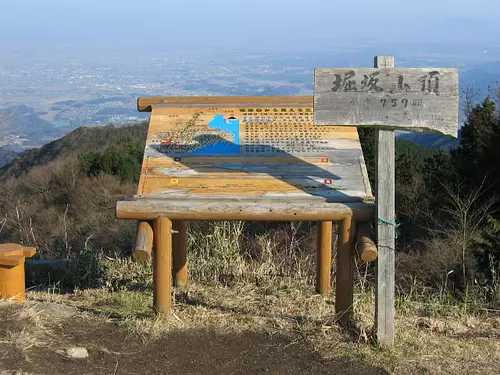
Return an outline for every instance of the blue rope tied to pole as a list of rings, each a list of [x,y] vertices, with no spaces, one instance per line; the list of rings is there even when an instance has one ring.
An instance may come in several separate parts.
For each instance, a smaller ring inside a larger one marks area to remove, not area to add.
[[[397,221],[389,221],[382,218],[378,218],[378,222],[379,224],[390,225],[396,229],[402,224],[395,222]],[[396,230],[395,233],[395,239],[399,238],[398,237]]]

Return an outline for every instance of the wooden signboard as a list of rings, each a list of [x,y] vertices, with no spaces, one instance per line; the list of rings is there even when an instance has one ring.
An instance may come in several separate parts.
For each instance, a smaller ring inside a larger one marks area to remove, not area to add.
[[[367,178],[364,162],[356,128],[336,127],[320,128],[314,126],[312,100],[311,96],[302,104],[277,103],[220,104],[166,104],[153,107],[137,198],[190,199],[238,199],[295,201],[306,200],[333,202],[360,202],[373,199]]]
[[[458,73],[456,69],[395,69],[393,56],[376,56],[374,69],[316,69],[315,76],[314,112],[316,125],[371,126],[377,129],[376,141],[377,145],[376,165],[377,169],[376,183],[377,231],[378,256],[377,261],[376,324],[378,338],[381,343],[390,344],[394,342],[395,334],[395,279],[394,275],[395,253],[395,174],[395,129],[419,130],[457,136],[458,126]]]
[[[320,125],[333,125],[377,126],[383,128],[411,130],[423,130],[440,133],[456,137],[458,128],[458,69],[407,69],[385,68],[341,69],[334,68],[330,69],[315,69],[315,124]]]
[[[353,259],[356,222],[374,220],[374,204],[356,127],[315,127],[313,116],[313,97],[154,97],[138,98],[138,109],[151,113],[138,191],[132,200],[116,202],[117,218],[139,220],[134,255],[136,259],[153,259],[154,293],[154,308],[159,312],[168,312],[171,308],[171,275],[179,287],[187,284],[187,250],[186,220],[249,220],[280,221],[319,221],[317,252],[317,272],[316,289],[318,293],[329,293],[332,258],[332,221],[338,221],[336,284],[336,313],[343,322],[352,317],[353,295]]]

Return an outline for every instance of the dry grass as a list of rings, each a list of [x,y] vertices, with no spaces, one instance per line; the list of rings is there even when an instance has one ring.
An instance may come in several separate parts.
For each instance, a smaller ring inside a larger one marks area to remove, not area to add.
[[[59,319],[71,319],[66,306],[74,307],[73,313],[101,324],[116,324],[140,336],[145,343],[163,338],[171,333],[182,331],[212,330],[222,334],[239,334],[254,332],[291,337],[290,345],[304,340],[325,359],[349,358],[354,362],[380,367],[392,374],[500,374],[500,317],[493,312],[474,310],[454,302],[427,294],[425,297],[415,288],[410,295],[399,298],[397,308],[397,339],[393,347],[380,347],[373,336],[374,297],[367,271],[361,264],[357,272],[359,280],[355,297],[355,317],[353,325],[344,329],[336,324],[334,316],[334,295],[322,296],[314,294],[314,227],[299,224],[277,226],[270,234],[246,233],[241,223],[223,223],[190,229],[198,235],[190,237],[190,284],[187,289],[176,291],[173,314],[157,317],[152,311],[152,276],[150,264],[141,265],[126,259],[107,260],[102,263],[106,282],[106,288],[78,290],[70,294],[63,294],[55,288],[29,292],[29,302],[10,316],[20,324],[0,338],[28,352],[35,345],[57,346],[57,339],[49,334]],[[2,303],[0,309],[2,316],[12,308],[12,304]],[[50,311],[61,311],[53,306],[62,307],[63,314],[58,313],[56,318]]]
[[[0,304],[0,311],[4,327],[1,331],[0,342],[1,345],[7,345],[15,348],[26,354],[31,348],[47,346],[54,337],[50,328],[50,324],[43,317],[43,312],[39,310],[35,304],[26,304],[22,305],[9,301],[2,301]]]
[[[72,295],[57,295],[38,292],[30,294],[30,298],[38,300],[46,299],[56,303],[73,305],[99,316],[105,321],[111,320],[138,334],[146,341],[159,339],[174,331],[208,329],[224,333],[264,332],[268,334],[291,334],[299,340],[306,340],[326,359],[343,358],[384,368],[391,374],[426,373],[433,374],[497,374],[500,370],[500,317],[463,315],[460,309],[443,309],[447,311],[441,314],[439,306],[432,306],[433,314],[421,304],[405,300],[400,301],[398,307],[396,344],[392,347],[381,347],[372,340],[372,333],[374,297],[372,293],[357,294],[355,300],[355,325],[345,330],[335,324],[333,313],[334,307],[334,297],[314,295],[312,289],[256,287],[250,284],[240,284],[227,287],[192,284],[187,292],[177,292],[175,304],[175,313],[158,317],[151,312],[152,292],[126,291],[110,292],[103,289],[85,290]]]

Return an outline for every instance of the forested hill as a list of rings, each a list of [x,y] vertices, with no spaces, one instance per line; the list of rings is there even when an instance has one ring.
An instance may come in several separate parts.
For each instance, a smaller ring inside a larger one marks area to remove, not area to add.
[[[500,299],[500,285],[495,278],[500,272],[500,163],[500,116],[495,102],[486,99],[472,109],[462,130],[458,146],[449,152],[424,148],[399,138],[396,143],[396,208],[398,227],[397,249],[398,259],[404,266],[399,265],[399,275],[405,277],[398,283],[402,288],[407,280],[416,280],[435,290],[443,290],[443,275],[452,275],[447,280],[447,287],[459,296],[478,279],[493,290],[485,299],[495,305]],[[147,125],[143,123],[126,127],[112,127],[80,128],[62,138],[18,158],[0,170],[0,222],[4,222],[0,236],[2,242],[20,242],[36,246],[41,258],[70,258],[77,249],[83,249],[89,244],[107,254],[125,254],[132,246],[135,228],[134,223],[115,219],[116,200],[125,199],[136,191],[142,161]],[[375,164],[375,134],[373,129],[360,128],[359,132],[369,176],[373,182]]]
[[[21,156],[24,153],[13,150],[11,147],[5,146],[4,147],[0,147],[0,167],[1,167],[7,164],[16,158]]]
[[[0,168],[0,181],[9,177],[19,177],[24,175],[34,167],[41,166],[62,157],[80,154],[86,150],[95,151],[104,149],[109,146],[117,143],[122,139],[126,138],[139,141],[144,141],[146,137],[147,127],[147,123],[143,122],[135,125],[118,127],[111,125],[100,127],[81,127],[71,132],[59,139],[51,142],[39,148],[30,150],[20,157],[13,160],[9,163]]]
[[[418,145],[432,149],[436,149],[449,150],[458,146],[458,139],[448,136],[437,134],[430,134],[410,132],[403,132],[397,135],[398,139],[410,141]]]

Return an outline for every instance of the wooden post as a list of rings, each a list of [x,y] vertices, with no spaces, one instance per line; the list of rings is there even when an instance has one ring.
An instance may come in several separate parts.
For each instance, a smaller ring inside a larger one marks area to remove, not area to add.
[[[395,214],[394,204],[395,198],[395,129],[408,130],[417,130],[456,136],[458,129],[458,110],[459,106],[458,69],[428,68],[395,68],[393,56],[376,56],[374,68],[321,68],[315,70],[314,111],[315,125],[334,126],[364,126],[377,128],[377,183],[376,187],[378,256],[377,269],[376,321],[379,343],[392,344],[394,340],[394,326],[395,308],[394,304]]]
[[[136,236],[135,243],[132,255],[135,260],[145,262],[151,259],[153,242],[153,231],[149,222],[145,221],[140,221],[137,225]]]
[[[387,223],[394,223],[395,217],[395,132],[391,130],[377,130],[376,140],[377,144],[376,165],[377,174],[376,189],[377,215],[377,236],[378,250],[377,273],[376,314],[377,337],[381,344],[393,344],[395,335],[395,279],[394,275],[395,265],[395,226]],[[394,56],[376,56],[375,61],[375,68],[394,68]]]
[[[175,286],[179,287],[183,287],[187,285],[188,281],[188,274],[187,251],[187,221],[183,220],[177,220],[173,222],[173,274]]]
[[[317,250],[317,263],[316,288],[316,292],[322,294],[326,294],[330,292],[331,288],[331,282],[330,278],[332,255],[332,221],[323,221],[319,223],[318,231]]]
[[[172,298],[171,294],[172,274],[172,222],[166,218],[159,218],[154,221],[154,234],[155,250],[153,254],[153,272],[154,294],[154,308],[157,313],[166,313],[171,311],[171,306]]]
[[[336,309],[336,314],[340,322],[344,324],[348,323],[351,319],[353,314],[353,270],[354,266],[353,261],[353,245],[354,247],[355,222],[351,215],[339,222],[338,228],[336,280],[336,299],[335,303]]]

